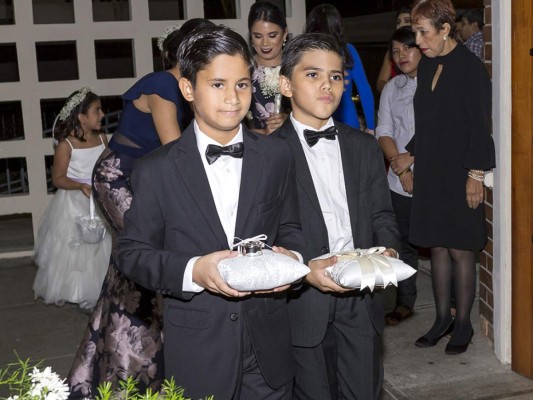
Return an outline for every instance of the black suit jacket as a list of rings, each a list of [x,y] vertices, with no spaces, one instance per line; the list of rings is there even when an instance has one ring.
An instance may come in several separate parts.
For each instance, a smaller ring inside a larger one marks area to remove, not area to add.
[[[355,248],[368,248],[376,245],[399,249],[399,232],[391,202],[382,153],[373,136],[335,121],[338,133],[353,240]],[[289,117],[274,135],[286,140],[290,147],[295,161],[302,227],[306,243],[306,255],[312,258],[330,252],[327,230],[308,164],[300,141]],[[325,335],[328,321],[330,296],[304,283],[302,288],[289,302],[293,342],[296,346],[313,347],[321,343]],[[352,294],[364,296],[371,319],[375,328],[379,333],[383,333],[384,323],[383,301],[379,292],[371,293],[357,291]]]
[[[132,176],[133,201],[131,207],[124,215],[125,229],[119,238],[117,251],[120,269],[126,276],[147,288],[165,294],[164,333],[165,368],[167,376],[174,376],[177,383],[185,388],[187,396],[195,398],[211,395],[218,399],[230,399],[236,388],[240,361],[241,329],[244,315],[261,371],[269,385],[275,389],[292,380],[294,370],[290,344],[290,331],[285,294],[254,296],[242,300],[230,299],[215,295],[207,291],[197,294],[182,291],[184,269],[191,258],[228,248],[227,238],[219,219],[205,170],[198,151],[193,123],[184,132],[181,138],[154,151],[136,163]],[[266,243],[279,245],[301,252],[305,249],[300,226],[294,167],[289,147],[278,138],[255,134],[244,128],[244,152],[235,236],[246,238],[261,234],[269,235]]]

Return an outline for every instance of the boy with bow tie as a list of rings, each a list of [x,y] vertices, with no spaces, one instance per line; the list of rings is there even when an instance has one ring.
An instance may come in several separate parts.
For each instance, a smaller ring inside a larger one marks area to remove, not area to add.
[[[300,252],[305,249],[301,233],[293,163],[288,146],[281,139],[253,133],[242,126],[241,121],[249,109],[251,98],[251,73],[254,67],[254,59],[244,39],[238,34],[225,27],[211,27],[194,32],[179,46],[178,59],[182,76],[179,85],[185,99],[192,103],[195,119],[180,138],[151,153],[136,164],[132,177],[133,199],[131,207],[124,217],[125,227],[118,243],[119,270],[134,281],[165,296],[164,327],[165,373],[185,389],[186,397],[197,398],[213,395],[217,399],[290,399],[294,370],[285,290],[287,286],[258,294],[234,290],[223,281],[217,269],[219,260],[237,255],[231,251],[234,237],[247,238],[262,234],[268,237],[266,244],[296,259],[296,254],[275,245]]]
[[[292,113],[284,124],[274,135],[283,139],[290,145],[295,163],[302,229],[306,242],[306,254],[315,257],[331,252],[356,248],[387,247],[387,254],[393,256],[397,254],[394,248],[399,248],[399,233],[391,203],[382,154],[374,137],[333,120],[331,116],[339,104],[344,88],[344,62],[339,44],[333,36],[316,33],[299,35],[288,43],[283,54],[280,76],[281,94],[291,99]],[[325,275],[325,266],[310,263],[311,272],[307,275],[300,291],[289,293],[289,307],[294,354],[297,365],[293,399],[346,399],[369,400],[379,398],[383,376],[380,343],[384,325],[383,305],[380,293],[345,289]]]

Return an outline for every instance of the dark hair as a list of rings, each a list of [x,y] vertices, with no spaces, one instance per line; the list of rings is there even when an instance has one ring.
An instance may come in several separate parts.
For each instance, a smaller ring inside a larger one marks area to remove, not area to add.
[[[353,60],[347,48],[342,32],[342,18],[337,8],[333,5],[324,3],[313,8],[307,16],[304,32],[307,33],[324,33],[333,35],[338,42],[342,50],[341,55],[344,59],[345,68],[352,68],[354,64]]]
[[[395,41],[403,44],[410,48],[417,47],[416,42],[416,35],[409,26],[403,26],[405,27],[398,28],[393,34],[389,42],[389,54],[393,55],[392,54],[392,45],[393,41]]]
[[[183,40],[185,36],[192,32],[194,29],[202,27],[215,26],[213,22],[203,18],[192,18],[184,23],[181,27],[167,36],[163,43],[163,49],[161,52],[161,59],[162,65],[165,70],[171,69],[177,65],[177,51],[180,44]]]
[[[287,28],[287,24],[285,16],[283,12],[275,5],[267,1],[256,1],[250,8],[248,16],[248,31],[250,32],[252,27],[255,22],[259,21],[263,21],[273,23],[279,26],[284,30]]]
[[[449,24],[451,28],[449,33],[451,37],[454,32],[455,16],[456,12],[451,0],[415,0],[415,1],[412,7],[411,16],[412,21],[415,23],[421,18],[429,19],[433,27],[438,31],[440,31],[445,23]]]
[[[462,15],[462,17],[466,19],[470,25],[471,23],[477,22],[478,27],[481,31],[484,25],[484,17],[483,10],[481,9],[470,9],[465,11]]]
[[[80,113],[85,115],[93,102],[100,100],[99,96],[89,90],[80,103],[74,107],[72,109],[69,114],[64,120],[60,120],[53,133],[54,138],[59,142],[70,136],[73,131],[75,136],[80,141],[85,142],[84,133],[77,115]],[[67,99],[64,106],[68,103],[71,98],[80,92],[81,89],[72,93]]]
[[[332,35],[324,33],[304,33],[291,40],[286,47],[282,57],[280,72],[280,74],[290,79],[295,67],[299,63],[306,52],[317,50],[321,50],[338,54],[343,64],[342,67],[344,70],[344,65],[343,52],[337,39]]]
[[[411,12],[411,8],[406,6],[402,7],[396,12],[396,18],[398,18],[400,14],[410,14]]]
[[[287,22],[284,13],[275,5],[267,1],[256,1],[250,8],[248,16],[248,39],[252,53],[255,54],[255,50],[251,44],[252,42],[251,34],[252,26],[258,21],[262,21],[277,24],[284,32],[287,28]]]
[[[207,67],[217,55],[240,55],[247,64],[251,76],[256,65],[255,60],[247,44],[241,35],[227,27],[223,26],[196,28],[192,33],[185,38],[179,47],[177,55],[180,71],[182,76],[190,81],[193,87],[195,87],[197,73]]]

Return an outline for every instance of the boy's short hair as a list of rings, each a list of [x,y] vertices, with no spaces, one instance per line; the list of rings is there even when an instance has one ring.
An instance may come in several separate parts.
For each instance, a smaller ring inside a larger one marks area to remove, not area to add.
[[[465,18],[469,24],[471,24],[477,21],[478,27],[481,31],[484,25],[484,14],[482,9],[469,9],[462,14],[462,18]]]
[[[280,74],[290,79],[294,69],[306,52],[318,50],[332,52],[338,54],[341,59],[343,71],[345,67],[344,60],[344,53],[338,41],[333,35],[322,33],[304,33],[299,35],[288,43],[283,53],[281,65]]]
[[[246,42],[242,36],[229,28],[220,25],[218,26],[202,27],[194,30],[183,40],[178,49],[177,57],[181,75],[191,82],[192,86],[195,87],[197,73],[207,67],[217,55],[240,55],[248,65],[251,77],[256,64],[255,60]]]

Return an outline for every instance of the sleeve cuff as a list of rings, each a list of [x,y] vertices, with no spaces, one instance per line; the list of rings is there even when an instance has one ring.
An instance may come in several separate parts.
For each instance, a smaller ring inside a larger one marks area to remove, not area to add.
[[[199,293],[205,289],[193,282],[192,277],[193,270],[195,262],[201,257],[192,257],[188,262],[186,266],[183,278],[183,282],[182,291],[186,292],[190,292]]]
[[[298,260],[300,263],[304,263],[302,255],[298,252],[293,250],[289,250],[297,256]]]

